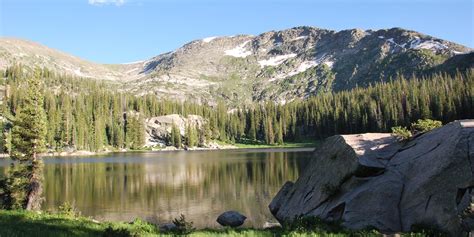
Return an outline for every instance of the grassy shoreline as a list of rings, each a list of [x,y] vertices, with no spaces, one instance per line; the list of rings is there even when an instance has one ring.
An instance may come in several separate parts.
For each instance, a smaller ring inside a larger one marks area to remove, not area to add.
[[[171,236],[182,235],[178,233],[166,233],[160,232],[159,228],[155,225],[139,219],[129,223],[121,222],[100,222],[87,217],[77,216],[72,213],[43,213],[31,212],[20,210],[0,210],[0,236],[72,236]],[[232,229],[228,228],[222,229],[203,229],[190,231],[187,235],[199,237],[212,236],[269,236],[292,236],[296,237],[303,236],[329,236],[333,237],[354,236],[383,236],[379,232],[372,230],[355,231],[343,230],[334,230],[330,231],[324,230],[318,228],[309,230],[298,228],[291,230],[278,227],[279,228],[265,229],[241,228]],[[413,237],[426,236],[424,233],[408,233],[400,235]]]

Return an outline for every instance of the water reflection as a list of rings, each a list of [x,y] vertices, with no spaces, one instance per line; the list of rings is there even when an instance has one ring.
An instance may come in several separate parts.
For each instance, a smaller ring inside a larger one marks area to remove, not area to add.
[[[222,151],[124,153],[114,154],[101,157],[77,158],[49,158],[45,160],[45,199],[44,208],[52,210],[65,201],[71,202],[85,215],[104,220],[131,220],[136,217],[161,221],[168,221],[182,213],[198,227],[217,226],[216,217],[225,210],[238,210],[248,216],[247,225],[259,227],[266,221],[273,220],[267,206],[282,184],[288,180],[295,180],[308,160],[311,152],[292,150],[230,150]],[[3,161],[0,166],[5,166],[7,162]]]

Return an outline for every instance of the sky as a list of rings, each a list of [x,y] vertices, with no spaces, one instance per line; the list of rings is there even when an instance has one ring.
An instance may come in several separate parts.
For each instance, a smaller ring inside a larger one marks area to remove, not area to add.
[[[473,0],[325,0],[140,0],[0,0],[0,36],[5,37],[13,37],[31,40],[94,62],[103,63],[124,63],[147,59],[162,53],[175,50],[189,41],[212,36],[227,36],[239,34],[248,34],[257,35],[266,31],[287,29],[297,26],[311,26],[334,30],[358,28],[365,29],[379,29],[399,27],[417,31],[474,48],[474,11]]]

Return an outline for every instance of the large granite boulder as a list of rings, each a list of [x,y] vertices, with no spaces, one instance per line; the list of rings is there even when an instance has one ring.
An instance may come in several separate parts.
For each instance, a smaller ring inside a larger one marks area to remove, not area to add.
[[[372,226],[385,233],[407,232],[417,228],[434,228],[445,232],[452,236],[461,236],[474,228],[473,204],[474,194],[474,120],[464,120],[451,123],[427,133],[419,135],[408,142],[401,142],[389,134],[379,134],[340,135],[327,138],[321,148],[315,151],[313,160],[295,183],[287,182],[274,198],[269,206],[271,212],[281,222],[288,221],[301,216],[316,216],[329,221],[340,220],[346,228],[361,229]]]
[[[200,129],[207,121],[203,117],[196,115],[189,115],[186,117],[176,114],[170,114],[172,115],[167,115],[149,118],[145,121],[146,129],[146,146],[155,146],[157,145],[166,146],[170,136],[173,124],[180,130],[181,137],[185,135],[186,127],[189,125],[193,126],[197,129]]]

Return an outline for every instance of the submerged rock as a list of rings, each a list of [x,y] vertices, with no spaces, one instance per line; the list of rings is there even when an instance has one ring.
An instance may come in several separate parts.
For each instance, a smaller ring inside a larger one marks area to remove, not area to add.
[[[227,211],[219,215],[219,216],[216,221],[223,226],[237,227],[243,225],[247,217],[235,211]]]
[[[362,229],[368,227],[374,227],[384,233],[407,232],[419,228],[427,228],[440,230],[452,236],[459,236],[473,229],[474,169],[474,119],[454,122],[416,137],[405,143],[399,142],[389,134],[379,134],[339,135],[328,138],[322,146],[314,154],[314,159],[295,183],[287,182],[274,198],[269,206],[271,212],[280,222],[289,221],[298,216],[316,216],[328,221],[342,221],[343,226],[352,229]]]

